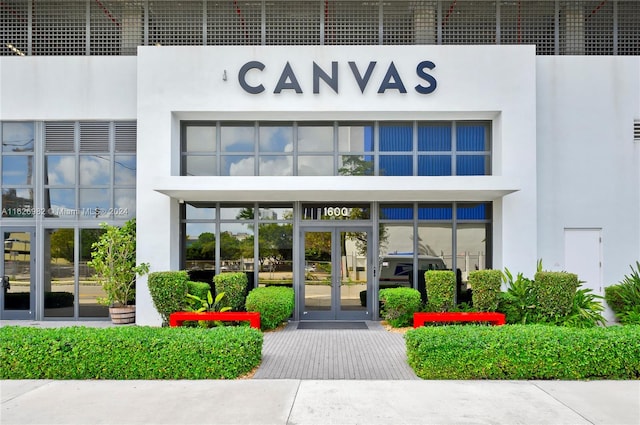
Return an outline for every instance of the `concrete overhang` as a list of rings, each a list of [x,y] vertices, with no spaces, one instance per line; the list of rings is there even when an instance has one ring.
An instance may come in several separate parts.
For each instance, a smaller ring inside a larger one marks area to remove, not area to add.
[[[354,176],[222,176],[172,176],[155,180],[153,190],[175,199],[187,202],[280,201],[330,201],[350,202],[373,201],[395,202],[404,201],[489,201],[503,197],[521,189],[515,180],[499,176],[392,177]]]

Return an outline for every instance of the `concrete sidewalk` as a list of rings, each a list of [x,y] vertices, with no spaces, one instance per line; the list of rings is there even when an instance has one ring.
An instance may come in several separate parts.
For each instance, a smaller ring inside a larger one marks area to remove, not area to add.
[[[438,381],[306,380],[96,381],[6,380],[0,382],[2,400],[0,424],[385,424],[572,424],[587,424],[636,425],[640,423],[640,381]]]

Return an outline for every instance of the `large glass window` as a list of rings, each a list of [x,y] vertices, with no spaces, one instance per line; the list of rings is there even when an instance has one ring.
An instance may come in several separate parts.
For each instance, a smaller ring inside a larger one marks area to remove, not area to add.
[[[182,175],[265,176],[326,176],[337,175],[424,176],[491,175],[491,145],[490,122],[453,121],[449,122],[421,121],[368,123],[354,122],[292,122],[288,123],[256,122],[252,123],[216,122],[183,122]],[[204,143],[202,139],[213,140],[216,128],[221,133],[221,151],[215,150],[215,142]]]
[[[34,179],[34,122],[3,122],[1,126],[1,136],[2,140],[0,169],[2,196],[2,217],[14,217],[18,218],[33,217],[34,213]]]
[[[45,247],[45,260],[48,264],[44,269],[44,317],[74,317],[74,303],[76,299],[75,278],[75,252],[74,248],[75,244],[74,228],[65,229],[48,229],[45,233],[44,243]]]

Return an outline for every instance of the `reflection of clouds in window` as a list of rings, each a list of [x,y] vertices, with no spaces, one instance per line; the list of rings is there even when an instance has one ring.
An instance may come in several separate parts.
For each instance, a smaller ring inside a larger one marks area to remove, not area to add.
[[[136,156],[115,156],[115,185],[135,185],[136,181]]]
[[[80,184],[85,185],[105,185],[109,184],[110,174],[110,160],[108,157],[96,156],[80,156]]]
[[[32,156],[7,156],[2,159],[2,183],[5,184],[17,184],[15,185],[32,184],[33,160]]]
[[[186,207],[186,220],[201,219],[215,219],[215,208],[209,208],[195,207],[187,202]]]
[[[329,176],[334,175],[333,170],[333,156],[299,156],[298,161],[298,175],[303,176]]]
[[[215,132],[216,128],[213,126],[187,126],[186,143],[186,150],[189,152],[212,152],[216,150]]]
[[[114,196],[115,207],[117,209],[113,212],[116,214],[114,218],[123,218],[135,216],[136,208],[136,198],[134,189],[120,189],[115,191]]]
[[[221,126],[221,139],[222,151],[231,152],[252,152],[254,149],[254,126],[242,127]]]
[[[29,122],[5,122],[2,126],[2,150],[5,152],[33,152],[34,134],[34,130],[33,123]]]
[[[298,150],[301,152],[333,152],[333,127],[326,126],[322,127],[308,126],[300,126],[298,129]]]
[[[259,169],[259,176],[288,176],[293,175],[293,158],[290,156],[264,156],[260,158]]]
[[[224,169],[228,170],[227,175],[232,176],[254,176],[254,165],[255,161],[254,157],[240,156],[223,156]]]
[[[80,189],[80,207],[83,208],[109,208],[110,204],[109,195],[109,189]]]
[[[75,209],[75,189],[47,189],[49,197],[48,205],[45,205],[46,208],[51,208],[54,215],[61,215],[61,212]]]
[[[75,183],[75,172],[76,168],[75,163],[75,158],[72,156],[47,156],[47,176],[49,185],[71,185]]]
[[[293,140],[293,136],[292,127],[260,127],[260,152],[292,152]]]

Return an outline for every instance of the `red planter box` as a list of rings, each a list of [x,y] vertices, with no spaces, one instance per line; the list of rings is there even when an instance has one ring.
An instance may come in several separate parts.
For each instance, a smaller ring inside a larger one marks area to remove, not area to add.
[[[504,325],[506,322],[504,313],[490,312],[421,312],[419,313],[414,313],[414,328],[422,326],[427,322],[489,322],[495,325]]]
[[[251,327],[260,329],[260,312],[175,312],[170,315],[170,327],[174,327],[181,326],[184,321],[198,321],[202,320],[211,321],[249,321]]]

